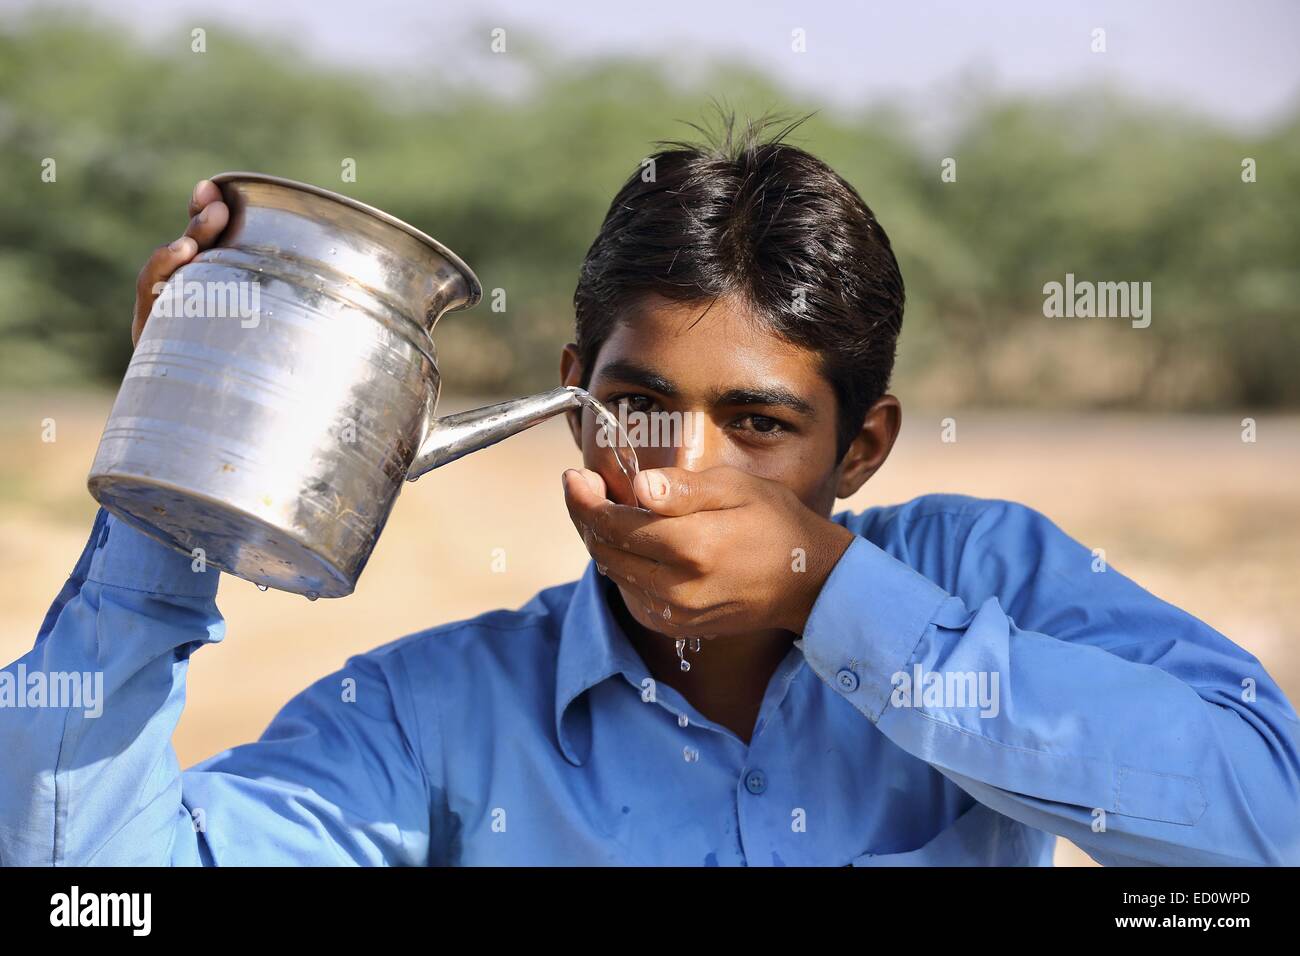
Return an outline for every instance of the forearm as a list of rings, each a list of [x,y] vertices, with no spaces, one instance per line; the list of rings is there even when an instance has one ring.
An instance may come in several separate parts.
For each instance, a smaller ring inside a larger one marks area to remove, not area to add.
[[[183,708],[188,657],[199,645],[220,640],[224,625],[214,603],[218,572],[195,572],[189,559],[102,515],[79,564],[47,617],[32,651],[4,670],[16,687],[20,674],[27,685],[24,706],[0,708],[0,750],[5,754],[6,770],[0,777],[0,861],[8,865],[90,864],[103,861],[158,864],[199,861],[198,839],[181,798],[181,775],[170,739]],[[44,684],[45,699],[34,699],[32,689]]]
[[[1257,662],[1191,618],[1149,597],[1113,614],[1107,607],[1071,641],[1018,627],[992,597],[974,609],[867,542],[854,543],[833,573],[807,624],[801,645],[813,669],[901,748],[934,766],[979,800],[1024,823],[1066,836],[1104,862],[1188,864],[1300,863],[1300,756],[1294,712]],[[1254,690],[1254,700],[1243,699],[1243,680]]]

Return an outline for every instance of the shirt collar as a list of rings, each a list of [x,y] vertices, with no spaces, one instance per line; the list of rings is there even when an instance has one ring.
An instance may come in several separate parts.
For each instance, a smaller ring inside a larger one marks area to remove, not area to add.
[[[556,735],[561,752],[570,763],[579,766],[585,761],[590,745],[590,711],[572,706],[585,692],[615,674],[624,673],[635,683],[635,675],[645,671],[645,666],[616,621],[606,595],[606,578],[597,572],[594,562],[589,562],[574,591],[563,620],[557,659],[555,714]]]

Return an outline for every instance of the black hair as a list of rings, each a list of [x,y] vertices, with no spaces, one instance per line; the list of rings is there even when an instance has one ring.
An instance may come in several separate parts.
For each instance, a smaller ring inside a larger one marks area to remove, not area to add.
[[[733,115],[721,111],[718,132],[690,124],[705,136],[704,143],[665,141],[619,189],[584,260],[575,292],[576,340],[587,386],[598,352],[625,310],[647,294],[655,293],[672,301],[708,303],[725,295],[739,296],[769,330],[788,342],[818,353],[838,401],[837,462],[860,431],[867,409],[888,390],[904,308],[904,284],[888,237],[856,190],[821,160],[784,140],[802,121],[768,117],[746,122],[738,132]]]

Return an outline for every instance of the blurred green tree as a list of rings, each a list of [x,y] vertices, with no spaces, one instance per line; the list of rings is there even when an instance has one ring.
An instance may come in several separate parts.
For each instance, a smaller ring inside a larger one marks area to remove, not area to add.
[[[706,119],[710,98],[721,97],[740,114],[810,111],[754,70],[721,62],[686,82],[651,60],[558,64],[543,51],[524,51],[525,96],[489,96],[425,66],[400,83],[314,65],[291,51],[225,32],[204,54],[144,44],[117,27],[77,15],[32,14],[8,22],[0,38],[0,381],[10,387],[114,384],[129,358],[128,318],[136,273],[152,248],[180,234],[187,193],[196,180],[230,168],[260,170],[324,185],[385,209],[441,238],[475,267],[487,289],[506,289],[506,310],[453,315],[436,331],[448,389],[518,393],[553,383],[559,346],[571,337],[571,294],[579,265],[615,190],[661,139],[691,137],[683,122]],[[1208,124],[1095,91],[1045,100],[970,99],[964,124],[942,146],[924,145],[895,112],[817,113],[792,139],[824,158],[859,189],[890,233],[903,268],[909,300],[896,386],[926,401],[1195,409],[1300,405],[1294,367],[1300,356],[1300,224],[1300,116],[1250,140]],[[1094,281],[1151,281],[1154,313],[1150,329],[1134,330],[1126,321],[1045,319],[1042,286],[1068,273]],[[1258,163],[1258,183],[1242,183],[1241,162],[1250,156]],[[344,157],[357,160],[357,182],[339,181]],[[941,181],[941,160],[957,159],[957,181]],[[57,182],[42,182],[42,162],[57,162]]]

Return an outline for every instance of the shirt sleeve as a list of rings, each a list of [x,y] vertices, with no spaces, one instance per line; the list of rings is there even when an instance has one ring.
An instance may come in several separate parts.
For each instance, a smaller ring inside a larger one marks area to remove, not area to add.
[[[1200,621],[1147,593],[1033,510],[1007,502],[985,502],[918,520],[918,537],[910,546],[931,551],[942,586],[861,536],[851,544],[826,582],[799,643],[812,669],[904,751],[927,762],[982,803],[1022,823],[1069,838],[1102,864],[1225,865],[1300,864],[1300,728],[1295,711],[1258,660]]]
[[[286,705],[257,742],[225,752],[183,773],[170,740],[183,708],[188,658],[199,648],[222,640],[225,626],[215,603],[219,572],[197,570],[189,557],[160,544],[101,510],[80,560],[45,618],[32,651],[0,673],[0,687],[43,686],[51,690],[39,704],[29,691],[22,706],[0,707],[0,751],[6,755],[0,782],[0,863],[7,865],[423,864],[429,861],[430,817],[427,743],[406,736],[409,692],[392,658],[396,648],[350,659],[343,669],[311,686]],[[58,684],[81,690],[80,700],[52,694]]]

